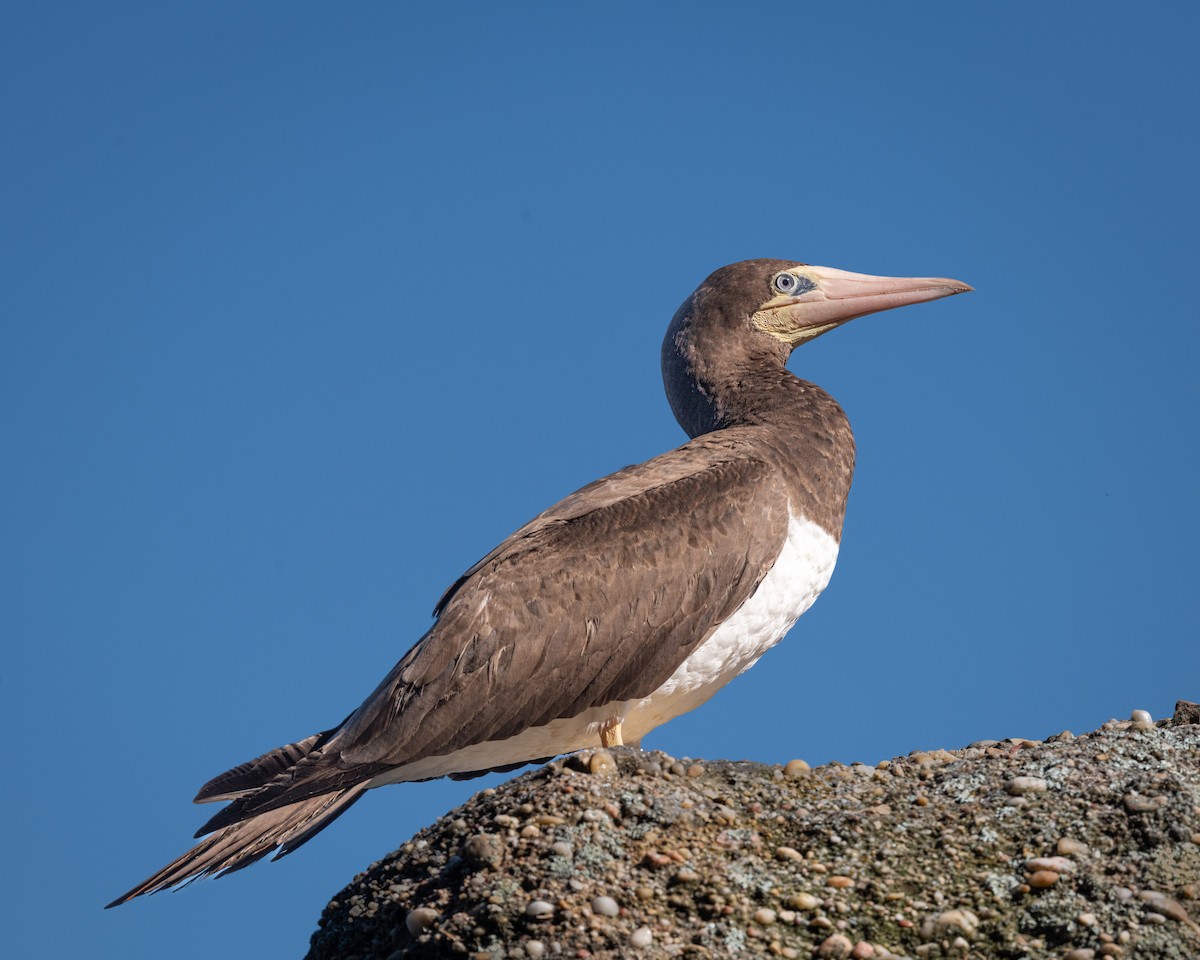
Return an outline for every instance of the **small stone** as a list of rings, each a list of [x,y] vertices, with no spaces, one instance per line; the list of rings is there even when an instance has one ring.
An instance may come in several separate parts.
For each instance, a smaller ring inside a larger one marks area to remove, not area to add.
[[[1044,778],[1029,776],[1020,776],[1009,779],[1003,787],[1007,793],[1013,796],[1020,796],[1028,793],[1045,792],[1048,788],[1048,783]]]
[[[1075,921],[1083,926],[1094,927],[1098,922],[1096,914],[1091,912],[1085,912],[1078,915]]]
[[[1027,881],[1030,887],[1037,889],[1044,889],[1048,888],[1057,882],[1060,876],[1058,872],[1051,870],[1038,870],[1030,875]]]
[[[1125,808],[1128,812],[1135,813],[1142,813],[1155,811],[1162,805],[1160,797],[1146,797],[1131,791],[1123,797],[1122,801]]]
[[[844,934],[835,933],[824,939],[817,949],[816,956],[822,958],[834,958],[834,960],[843,960],[851,955],[853,944]]]
[[[787,898],[786,905],[796,910],[809,911],[816,910],[821,904],[821,899],[808,892],[800,892]]]
[[[810,773],[811,769],[808,763],[801,759],[793,759],[786,764],[783,771],[785,776],[789,778],[798,778],[806,775]]]
[[[525,909],[525,916],[536,919],[551,916],[555,910],[555,906],[551,903],[544,900],[536,899],[529,902]]]
[[[505,849],[503,840],[494,834],[480,833],[469,837],[464,843],[461,849],[461,855],[467,862],[475,865],[495,868],[499,866],[504,858]]]
[[[648,926],[642,926],[635,930],[629,937],[629,942],[632,947],[639,949],[643,949],[650,946],[653,941],[653,934],[651,930]]]
[[[753,913],[752,920],[761,926],[766,926],[775,923],[777,918],[776,912],[769,908],[760,908]]]
[[[638,900],[642,902],[646,902],[652,900],[655,895],[653,888],[645,886],[640,886],[635,889],[635,895]]]
[[[1090,849],[1087,844],[1069,837],[1064,837],[1059,839],[1056,845],[1056,853],[1062,856],[1082,856],[1087,855]]]
[[[1043,857],[1027,860],[1024,865],[1024,869],[1030,873],[1047,870],[1059,873],[1066,873],[1073,872],[1075,868],[1074,863],[1064,857],[1056,856],[1054,857]]]
[[[826,885],[839,889],[846,889],[854,886],[854,880],[848,876],[840,875],[834,875],[827,878]]]
[[[799,861],[804,859],[803,855],[793,848],[785,846],[780,846],[775,849],[775,855],[777,859],[784,860]]]
[[[600,749],[592,753],[588,761],[588,769],[590,774],[604,776],[611,775],[617,772],[617,765],[614,757],[608,750]]]
[[[534,960],[540,960],[546,955],[546,946],[542,941],[536,940],[529,940],[523,944],[526,955]]]
[[[692,764],[687,769],[686,776],[690,778],[697,778],[701,776],[705,773],[705,768],[700,764]]]
[[[1152,911],[1178,922],[1189,923],[1190,919],[1188,912],[1179,902],[1158,891],[1149,890],[1140,892],[1139,899],[1146,903],[1146,909]]]
[[[405,924],[408,931],[414,937],[418,936],[433,925],[439,918],[439,912],[429,907],[418,907],[408,913],[405,919]]]
[[[549,848],[554,855],[567,858],[573,857],[573,848],[570,843],[563,841],[555,841]]]
[[[1075,948],[1065,954],[1063,960],[1094,960],[1095,952],[1093,948]]]
[[[617,917],[620,912],[620,908],[617,902],[613,898],[606,896],[597,896],[592,899],[591,903],[591,907],[594,913],[601,916],[610,917]]]
[[[974,939],[980,923],[978,916],[969,909],[951,909],[932,916],[923,921],[921,928],[921,936],[929,940],[946,938],[952,935],[960,935],[969,940]]]
[[[850,955],[853,960],[872,960],[876,955],[875,947],[867,941],[858,941],[852,950]]]
[[[1114,943],[1106,943],[1101,946],[1099,952],[1101,956],[1116,958],[1122,957],[1124,953],[1123,948]]]
[[[649,851],[645,855],[642,861],[642,865],[655,870],[661,869],[670,865],[674,862],[671,857],[657,851]]]
[[[1133,729],[1146,730],[1154,729],[1154,723],[1151,714],[1147,711],[1139,709],[1132,710],[1131,718]]]
[[[520,823],[519,819],[513,816],[505,814],[499,814],[493,817],[493,823],[505,829],[515,829]]]

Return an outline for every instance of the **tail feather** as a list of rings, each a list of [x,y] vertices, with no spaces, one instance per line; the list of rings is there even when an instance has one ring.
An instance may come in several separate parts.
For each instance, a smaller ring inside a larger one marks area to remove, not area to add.
[[[213,778],[200,788],[193,802],[200,803],[236,799],[264,785],[278,775],[290,769],[298,762],[316,750],[332,731],[326,731],[297,742],[274,749],[254,759],[239,765]]]
[[[114,907],[138,896],[158,892],[206,876],[227,874],[250,865],[278,848],[276,859],[293,851],[313,837],[349,808],[364,792],[367,786],[365,781],[342,790],[314,797],[260,814],[217,831],[177,859],[106,906]]]

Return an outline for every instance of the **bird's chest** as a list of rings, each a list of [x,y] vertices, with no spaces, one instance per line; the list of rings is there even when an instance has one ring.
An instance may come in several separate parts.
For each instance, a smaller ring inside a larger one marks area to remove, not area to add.
[[[750,667],[784,636],[828,584],[838,555],[838,542],[818,524],[795,514],[790,517],[787,535],[777,559],[752,595],[722,624],[692,652],[661,687],[634,708],[628,722],[652,728],[706,701],[716,690]]]

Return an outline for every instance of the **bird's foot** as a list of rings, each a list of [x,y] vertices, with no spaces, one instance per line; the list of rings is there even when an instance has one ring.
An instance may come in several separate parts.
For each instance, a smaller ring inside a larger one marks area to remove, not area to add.
[[[607,748],[624,745],[622,734],[622,721],[619,719],[604,722],[599,731],[601,746]]]

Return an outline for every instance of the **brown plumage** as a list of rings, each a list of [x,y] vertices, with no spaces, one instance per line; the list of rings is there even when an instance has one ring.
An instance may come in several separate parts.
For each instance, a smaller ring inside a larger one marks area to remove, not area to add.
[[[731,265],[711,275],[675,314],[663,346],[664,380],[672,410],[693,439],[681,447],[588,485],[530,521],[464,573],[437,604],[434,624],[358,709],[333,729],[278,749],[216,777],[201,789],[196,801],[230,800],[196,835],[212,834],[109,906],[198,877],[240,869],[274,850],[280,857],[300,846],[348,808],[367,788],[386,782],[507,769],[596,742],[601,723],[642,731],[709,697],[728,676],[677,701],[653,698],[764,582],[799,516],[838,542],[854,463],[854,443],[844,412],[828,394],[785,370],[794,345],[862,313],[970,289],[953,281],[870,278],[787,262],[760,260]],[[765,649],[777,636],[755,640]]]

